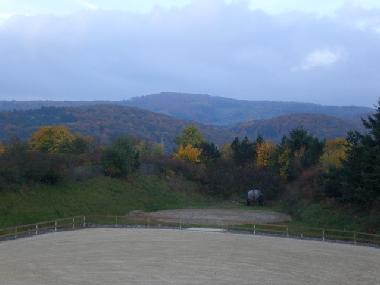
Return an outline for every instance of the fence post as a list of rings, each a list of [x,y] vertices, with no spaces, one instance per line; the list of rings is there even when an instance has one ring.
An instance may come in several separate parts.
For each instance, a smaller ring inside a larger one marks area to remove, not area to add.
[[[38,224],[36,224],[35,229],[35,234],[38,235]]]
[[[55,220],[54,225],[54,231],[57,232],[57,220]]]
[[[286,231],[286,236],[289,237],[289,228],[287,226]]]
[[[15,228],[15,236],[14,236],[16,240],[17,238],[17,225]]]
[[[179,229],[182,230],[182,218],[180,218]]]
[[[256,225],[254,223],[254,235],[256,235]]]
[[[86,225],[86,216],[83,216],[83,226],[85,229]]]
[[[72,228],[74,231],[75,227],[75,219],[73,216],[72,221]]]
[[[322,240],[325,241],[325,231],[323,228],[322,233]]]

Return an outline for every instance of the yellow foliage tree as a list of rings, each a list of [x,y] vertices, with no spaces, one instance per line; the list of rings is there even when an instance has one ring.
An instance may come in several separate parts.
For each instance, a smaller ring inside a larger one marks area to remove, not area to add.
[[[273,143],[269,142],[263,142],[256,145],[256,167],[259,168],[266,168],[269,166],[271,158],[275,150],[275,146]]]
[[[183,130],[179,137],[176,138],[176,144],[180,146],[180,145],[184,145],[186,146],[190,144],[190,145],[195,146],[200,145],[204,140],[203,136],[195,125],[190,125],[183,129]]]
[[[346,157],[346,152],[348,147],[347,142],[345,139],[341,138],[337,138],[332,140],[328,140],[325,145],[323,154],[320,159],[320,161],[324,169],[327,170],[331,167],[339,168],[342,166],[342,162]]]
[[[222,158],[227,159],[232,159],[233,155],[233,151],[231,147],[231,144],[224,144],[221,149],[221,154]]]
[[[176,153],[174,155],[175,158],[179,159],[193,163],[198,163],[200,162],[200,158],[202,151],[198,148],[192,146],[192,145],[189,144],[185,146],[181,145],[180,146]]]
[[[287,146],[284,151],[279,155],[278,159],[278,163],[280,167],[279,170],[280,177],[285,180],[288,180],[290,169],[290,163],[291,151]]]
[[[41,128],[34,133],[33,133],[29,143],[31,149],[45,152],[54,153],[65,153],[73,151],[73,146],[74,142],[78,137],[70,131],[67,127],[63,126],[47,126]]]

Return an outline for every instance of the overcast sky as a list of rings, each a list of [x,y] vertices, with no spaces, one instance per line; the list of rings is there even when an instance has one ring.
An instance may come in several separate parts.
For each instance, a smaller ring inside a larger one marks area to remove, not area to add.
[[[39,0],[0,0],[0,99],[13,100],[47,99],[56,100],[118,100],[151,93],[170,91],[200,93],[244,99],[260,100],[303,101],[325,104],[374,106],[380,96],[380,0],[351,1],[337,0],[302,1],[288,0],[225,1],[221,0],[67,0],[63,1]]]

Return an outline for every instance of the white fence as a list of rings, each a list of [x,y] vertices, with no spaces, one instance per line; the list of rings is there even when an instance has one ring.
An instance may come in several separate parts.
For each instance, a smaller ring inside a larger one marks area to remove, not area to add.
[[[11,227],[4,229],[0,229],[0,240],[7,240],[21,238],[48,233],[61,231],[76,230],[91,227],[100,227],[141,228],[160,228],[175,229],[204,228],[210,228],[219,229],[228,232],[244,234],[277,236],[290,238],[307,239],[335,242],[339,242],[380,247],[380,235],[359,232],[307,227],[302,227],[285,225],[267,224],[234,225],[224,224],[207,225],[203,224],[194,224],[183,222],[181,219],[165,222],[154,220],[148,217],[111,216],[78,216],[70,218],[60,219],[33,224]]]

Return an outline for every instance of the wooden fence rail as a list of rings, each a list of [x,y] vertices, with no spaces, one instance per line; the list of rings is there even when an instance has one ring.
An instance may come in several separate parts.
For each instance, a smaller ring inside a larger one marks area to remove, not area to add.
[[[39,222],[34,224],[24,225],[0,229],[0,240],[6,240],[22,238],[55,232],[81,229],[91,227],[117,227],[130,228],[134,227],[143,228],[158,228],[179,229],[183,230],[195,228],[208,228],[219,229],[228,232],[240,233],[256,235],[265,235],[304,239],[309,239],[333,242],[341,242],[359,245],[366,245],[380,248],[380,235],[359,232],[330,229],[307,227],[303,227],[288,225],[266,224],[253,224],[241,225],[217,224],[211,225],[187,223],[180,219],[167,222],[153,220],[147,217],[112,216],[100,215],[94,215],[90,216],[79,216],[49,221]]]

